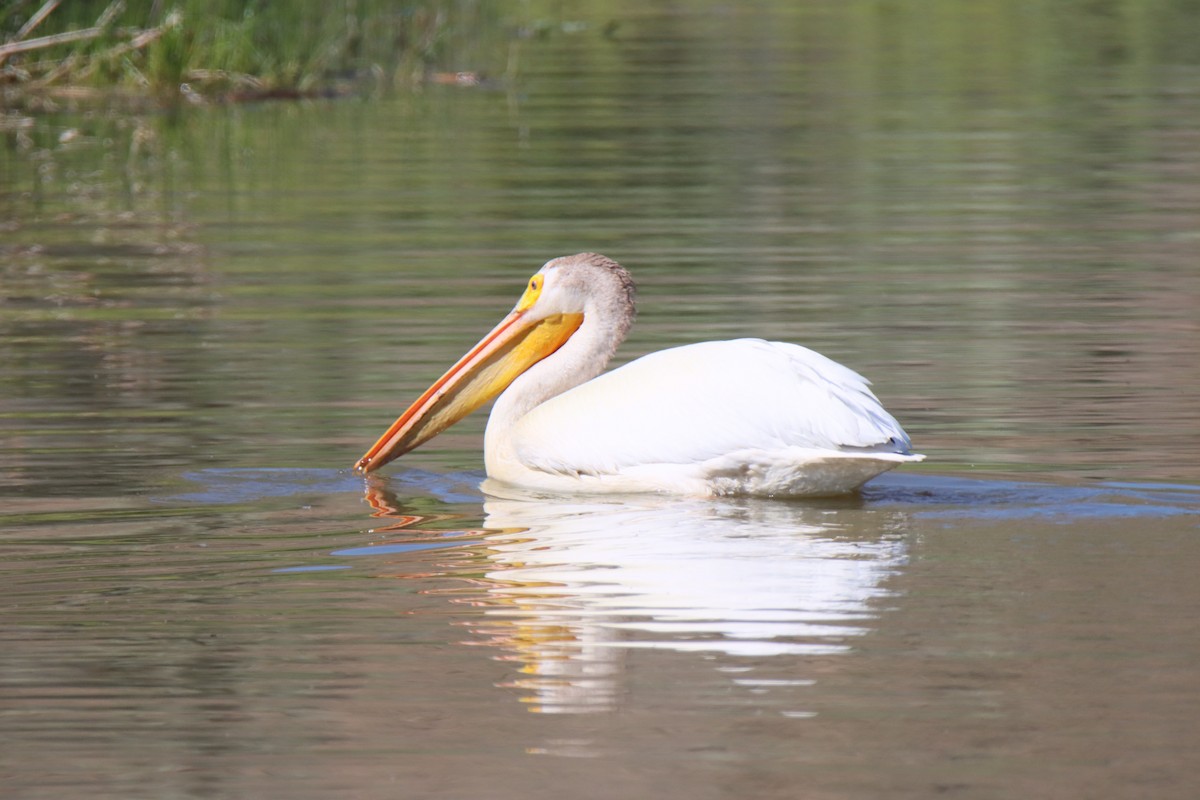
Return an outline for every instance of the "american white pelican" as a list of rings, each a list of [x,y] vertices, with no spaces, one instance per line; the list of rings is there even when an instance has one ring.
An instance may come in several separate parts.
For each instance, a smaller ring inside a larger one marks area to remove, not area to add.
[[[532,278],[514,310],[414,402],[355,465],[365,474],[426,442],[498,394],[485,433],[485,466],[490,479],[531,489],[558,492],[663,492],[680,494],[786,496],[843,494],[901,463],[921,460],[900,425],[880,404],[861,375],[819,354],[797,345],[753,339],[699,343],[651,353],[597,378],[626,335],[635,315],[633,280],[625,269],[604,255],[585,253],[549,260]]]

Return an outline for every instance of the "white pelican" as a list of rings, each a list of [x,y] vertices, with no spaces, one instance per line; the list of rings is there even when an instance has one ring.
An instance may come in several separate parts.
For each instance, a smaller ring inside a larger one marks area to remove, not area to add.
[[[912,453],[909,437],[868,388],[868,381],[848,368],[800,345],[751,339],[697,343],[652,353],[605,374],[599,375],[628,332],[635,314],[633,280],[625,269],[604,255],[585,253],[549,260],[532,278],[514,310],[414,402],[355,465],[366,474],[427,441],[499,394],[486,427],[484,450],[487,475],[495,481],[550,492],[659,492],[694,495],[797,496],[843,494],[901,463],[924,459]]]

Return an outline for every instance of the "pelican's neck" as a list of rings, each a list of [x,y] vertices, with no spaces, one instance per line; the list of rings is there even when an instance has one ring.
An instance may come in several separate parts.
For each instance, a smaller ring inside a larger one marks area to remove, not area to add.
[[[625,337],[632,322],[632,308],[620,302],[616,295],[588,303],[581,326],[557,351],[535,364],[513,381],[497,399],[490,414],[485,436],[485,457],[489,474],[493,473],[491,466],[496,458],[512,458],[511,432],[522,417],[543,403],[595,377],[601,373]]]

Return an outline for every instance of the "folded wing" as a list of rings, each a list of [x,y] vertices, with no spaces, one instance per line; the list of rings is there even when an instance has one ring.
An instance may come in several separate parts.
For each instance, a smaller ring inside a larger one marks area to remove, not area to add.
[[[911,447],[909,437],[869,390],[868,381],[852,370],[804,347],[750,338],[689,345],[652,353],[548,400],[520,419],[513,434],[518,458],[530,468],[558,474],[615,474],[632,467],[653,464],[693,464],[739,452],[780,453],[800,448],[833,454],[908,453]]]

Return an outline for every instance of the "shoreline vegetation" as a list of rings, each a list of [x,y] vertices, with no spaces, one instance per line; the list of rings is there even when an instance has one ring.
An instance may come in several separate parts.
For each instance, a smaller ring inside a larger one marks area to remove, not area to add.
[[[27,111],[52,110],[63,102],[97,102],[160,106],[339,96],[377,87],[432,82],[476,85],[480,79],[476,73],[434,73],[431,66],[462,16],[480,14],[473,4],[441,2],[394,3],[383,0],[301,1],[275,4],[264,0],[180,0],[172,5],[162,0],[17,0],[0,8],[0,108],[20,108]]]

